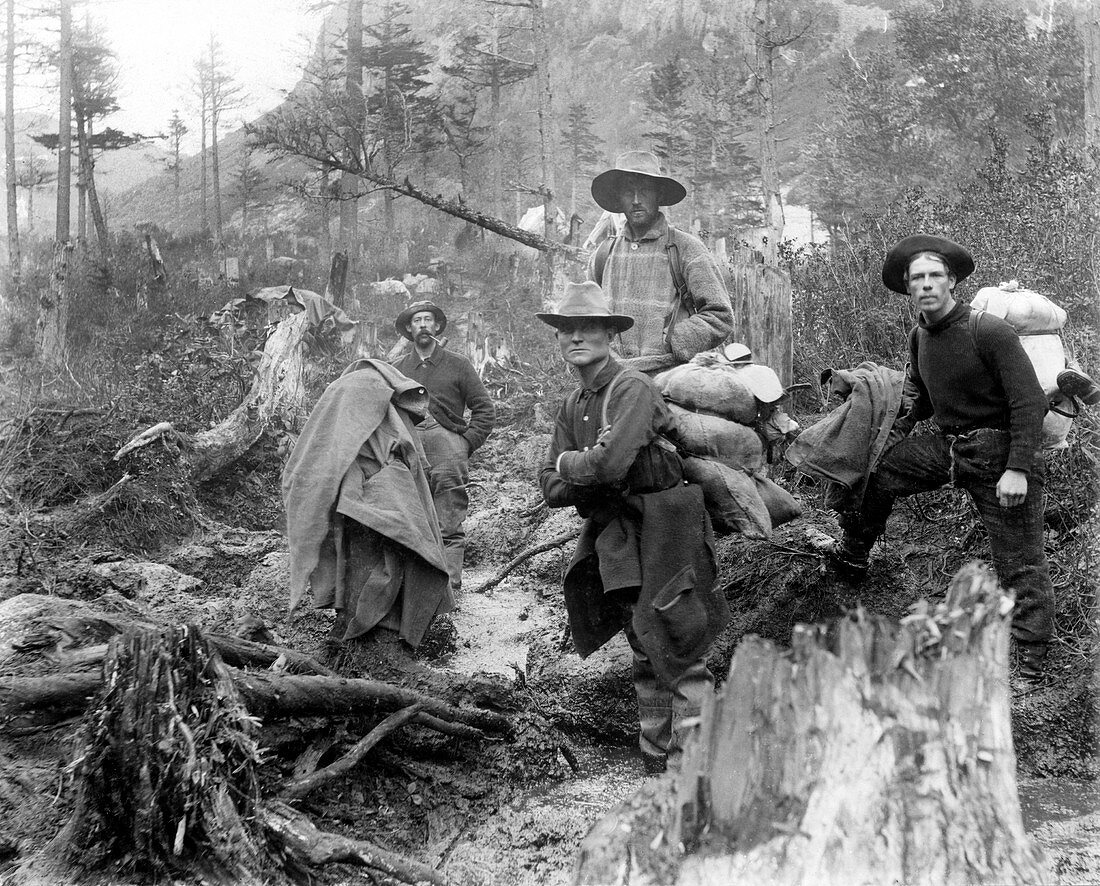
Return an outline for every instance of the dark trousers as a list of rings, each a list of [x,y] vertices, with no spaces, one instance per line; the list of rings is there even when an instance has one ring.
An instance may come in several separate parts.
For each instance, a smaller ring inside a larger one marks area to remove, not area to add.
[[[430,466],[430,484],[444,546],[444,552],[452,590],[456,592],[461,589],[466,538],[463,524],[468,512],[469,500],[467,488],[468,478],[469,450],[466,441],[462,436],[443,427],[430,417],[420,426],[420,435],[425,454]]]
[[[1054,596],[1044,549],[1044,507],[1045,461],[1039,456],[1028,478],[1028,492],[1024,503],[1014,507],[1001,507],[996,496],[996,485],[1006,466],[1010,438],[1007,431],[980,429],[963,436],[926,435],[906,438],[889,450],[870,479],[860,511],[840,514],[846,551],[865,556],[883,532],[896,499],[950,484],[969,492],[988,535],[994,568],[1002,585],[1015,591],[1016,601],[1012,626],[1013,635],[1019,642],[1047,644],[1053,631]]]

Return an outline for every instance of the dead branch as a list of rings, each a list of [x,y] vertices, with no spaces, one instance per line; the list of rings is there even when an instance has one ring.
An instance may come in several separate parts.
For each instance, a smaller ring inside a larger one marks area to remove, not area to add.
[[[558,547],[578,537],[580,532],[578,527],[554,538],[525,550],[510,561],[492,577],[476,589],[476,593],[484,594],[496,586],[519,565],[532,557]]]
[[[339,777],[353,768],[382,740],[409,722],[415,719],[424,706],[420,703],[416,703],[390,715],[375,727],[343,756],[332,764],[302,777],[293,779],[286,784],[280,794],[283,799],[296,799],[304,796],[322,785]]]
[[[320,830],[304,816],[284,803],[275,802],[265,804],[260,813],[261,821],[269,836],[280,843],[288,853],[302,863],[317,866],[333,863],[349,863],[362,865],[381,872],[403,883],[414,884],[428,883],[434,886],[449,886],[448,881],[435,870],[425,865],[387,851],[367,841],[352,839]]]

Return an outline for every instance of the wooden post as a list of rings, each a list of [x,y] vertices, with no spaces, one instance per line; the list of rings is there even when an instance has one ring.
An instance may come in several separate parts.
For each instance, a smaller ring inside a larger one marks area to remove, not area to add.
[[[1052,882],[1041,852],[1025,833],[1018,800],[1011,730],[1007,659],[1011,603],[986,567],[971,563],[957,573],[944,602],[932,609],[924,600],[898,625],[859,612],[829,628],[798,626],[787,651],[757,637],[746,638],[737,650],[721,694],[709,700],[678,775],[650,788],[645,802],[630,801],[598,825],[583,843],[577,882],[709,884],[836,884],[931,883],[955,886],[977,883],[1020,884]],[[626,878],[615,873],[629,856]],[[686,856],[672,847],[688,846]]]
[[[791,281],[787,271],[765,264],[761,255],[750,248],[741,247],[730,257],[728,282],[734,317],[733,336],[751,349],[756,362],[766,365],[774,370],[785,387],[793,383],[793,331],[791,319]]]
[[[329,276],[325,294],[337,307],[343,308],[345,304],[345,295],[348,265],[348,253],[344,251],[337,251],[332,254]]]

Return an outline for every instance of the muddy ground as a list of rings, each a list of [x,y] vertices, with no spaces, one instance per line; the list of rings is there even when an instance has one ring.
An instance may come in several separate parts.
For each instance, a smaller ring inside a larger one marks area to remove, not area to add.
[[[44,597],[48,603],[264,639],[304,651],[344,674],[468,692],[518,717],[516,742],[453,740],[413,726],[392,737],[346,778],[307,797],[299,806],[323,829],[365,837],[435,867],[455,884],[529,886],[570,883],[576,847],[595,820],[636,791],[646,777],[632,749],[635,718],[626,644],[619,638],[582,664],[568,646],[560,584],[569,545],[533,557],[487,592],[478,592],[514,554],[575,527],[575,516],[541,508],[534,479],[548,439],[537,421],[499,429],[474,461],[467,572],[457,611],[438,622],[415,654],[387,635],[350,650],[326,642],[331,613],[313,610],[287,613],[287,552],[278,524],[278,448],[260,446],[227,477],[196,491],[171,484],[173,453],[151,450],[124,468],[139,475],[138,490],[91,515],[66,503],[106,489],[124,470],[109,459],[127,432],[94,415],[77,430],[42,425],[24,460],[31,470],[4,475],[0,615]],[[1064,884],[1100,882],[1100,793],[1097,789],[1095,633],[1096,516],[1094,468],[1070,455],[1052,473],[1076,479],[1052,497],[1050,541],[1058,589],[1060,634],[1043,687],[1014,699],[1014,723],[1024,818]],[[817,490],[778,466],[773,475],[801,498],[807,512],[763,543],[730,536],[719,541],[720,579],[735,617],[709,657],[715,673],[723,676],[739,638],[753,632],[785,645],[794,624],[833,618],[858,605],[897,617],[921,596],[940,596],[957,567],[981,553],[984,540],[967,500],[947,489],[901,507],[863,585],[852,585],[831,572],[805,540],[805,527],[836,531]],[[19,734],[0,732],[0,877],[43,846],[65,821],[72,799],[67,768],[75,753],[76,723]],[[268,786],[287,776],[306,736],[332,726],[318,721],[266,725]],[[42,673],[48,664],[0,633],[0,674]],[[362,869],[337,864],[322,871],[321,883],[370,883]],[[32,498],[53,508],[54,520],[44,522],[23,504]],[[352,721],[339,724],[354,742],[370,725]],[[92,463],[102,468],[95,483],[80,487]],[[40,461],[54,468],[45,480],[32,469]]]

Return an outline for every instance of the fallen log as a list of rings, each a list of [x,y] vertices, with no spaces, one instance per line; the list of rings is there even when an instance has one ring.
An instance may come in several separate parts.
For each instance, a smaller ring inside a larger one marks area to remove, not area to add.
[[[708,700],[679,774],[651,787],[645,801],[629,802],[598,823],[582,844],[576,882],[630,884],[824,884],[1025,884],[1051,881],[1042,853],[1025,834],[1018,800],[1011,729],[1007,657],[1010,603],[986,568],[971,563],[956,574],[944,602],[932,608],[922,601],[899,625],[860,612],[827,629],[796,627],[789,651],[752,636],[740,643],[721,694]]]
[[[442,731],[466,737],[479,737],[482,732],[509,735],[513,725],[507,716],[482,709],[459,708],[422,693],[385,683],[362,679],[249,672],[226,666],[227,674],[251,715],[263,719],[298,716],[333,715],[344,717],[421,705],[418,723]],[[0,679],[0,722],[8,727],[28,725],[21,721],[29,714],[46,710],[53,716],[70,716],[83,710],[103,681],[100,672],[81,672],[38,677],[7,677]]]
[[[448,881],[439,873],[426,865],[404,858],[364,840],[350,838],[320,830],[302,815],[283,803],[273,802],[264,805],[260,817],[267,834],[281,845],[285,851],[302,863],[315,866],[341,862],[363,865],[403,883],[414,884],[428,883],[434,886],[448,886]]]
[[[283,799],[294,799],[302,797],[324,784],[346,773],[360,762],[383,739],[417,717],[423,705],[415,704],[393,713],[375,727],[349,751],[339,759],[328,766],[289,781],[280,792]]]

